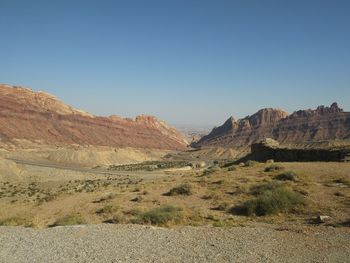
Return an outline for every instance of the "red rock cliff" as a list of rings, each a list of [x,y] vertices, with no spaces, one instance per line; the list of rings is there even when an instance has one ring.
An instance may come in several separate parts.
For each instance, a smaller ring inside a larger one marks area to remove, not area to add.
[[[24,139],[32,141],[39,141],[49,144],[64,144],[97,145],[101,146],[167,149],[171,150],[178,149],[184,149],[186,146],[186,142],[181,134],[176,130],[167,126],[164,122],[158,120],[152,116],[140,115],[135,120],[129,119],[124,119],[117,116],[105,117],[98,117],[82,111],[73,108],[65,104],[49,94],[42,92],[35,92],[29,89],[7,85],[0,84],[0,139],[4,141],[15,139]]]

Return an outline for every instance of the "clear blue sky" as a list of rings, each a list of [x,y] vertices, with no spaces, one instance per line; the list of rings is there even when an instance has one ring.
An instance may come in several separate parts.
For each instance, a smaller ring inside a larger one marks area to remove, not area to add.
[[[220,124],[231,115],[238,118],[251,114],[264,107],[283,108],[290,112],[297,109],[310,108],[336,101],[346,110],[350,110],[350,0],[332,0],[327,1],[317,0],[265,1],[236,0],[225,1],[183,0],[127,0],[123,1],[91,0],[0,0],[0,82],[31,87],[35,90],[44,90],[54,94],[67,103],[97,115],[107,115],[114,114],[129,117],[142,113],[155,115],[173,124]]]

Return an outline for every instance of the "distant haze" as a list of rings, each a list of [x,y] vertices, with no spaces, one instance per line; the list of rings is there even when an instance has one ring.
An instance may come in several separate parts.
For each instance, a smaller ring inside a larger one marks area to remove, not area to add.
[[[97,115],[108,115],[115,114],[126,117],[133,117],[141,113],[154,115],[172,124],[195,127],[220,125],[230,116],[241,118],[265,107],[281,108],[289,112],[300,109],[314,108],[321,104],[328,105],[336,101],[345,110],[350,111],[350,1],[345,0],[329,1],[310,0],[306,1],[183,1],[118,1],[66,0],[54,1],[34,0],[30,1],[0,0],[0,56],[0,83],[26,86],[54,94],[66,103]]]

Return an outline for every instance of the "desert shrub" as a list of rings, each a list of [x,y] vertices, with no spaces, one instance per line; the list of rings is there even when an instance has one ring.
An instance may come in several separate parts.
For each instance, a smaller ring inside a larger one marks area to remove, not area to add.
[[[114,199],[116,196],[116,194],[109,194],[105,196],[103,196],[100,198],[92,202],[95,203],[99,203]]]
[[[182,215],[182,209],[174,206],[168,205],[164,206],[163,206],[145,212],[141,214],[132,220],[132,223],[141,224],[163,225],[171,221],[177,221],[181,219]]]
[[[206,216],[205,219],[215,221],[217,221],[217,219],[214,215],[210,214]]]
[[[223,185],[225,182],[225,180],[219,180],[211,182],[211,184],[218,185]]]
[[[249,216],[252,215],[263,216],[273,214],[280,212],[287,212],[300,206],[305,204],[305,201],[302,195],[287,188],[281,185],[273,184],[268,184],[259,188],[259,194],[253,199],[247,201],[237,206],[232,209],[232,213],[237,214]]]
[[[249,160],[244,163],[244,167],[252,167],[256,165],[257,163],[258,165],[258,162],[251,160]]]
[[[270,182],[269,182],[253,186],[250,190],[250,194],[257,196],[264,193],[268,191],[274,191],[279,188],[282,187],[282,183],[277,181],[272,181]]]
[[[206,194],[201,197],[203,200],[209,200],[213,198],[213,195],[211,194]]]
[[[135,208],[125,211],[122,212],[126,215],[134,216],[138,216],[142,214],[142,211],[138,208]]]
[[[188,184],[182,184],[178,186],[173,188],[168,192],[164,195],[172,196],[181,195],[190,195],[192,194],[192,190],[190,185]]]
[[[113,224],[120,224],[125,222],[126,220],[124,216],[120,214],[117,214],[113,215],[113,217],[105,221],[104,222],[104,223]]]
[[[267,167],[266,167],[264,171],[267,172],[275,172],[280,171],[284,169],[285,168],[279,165],[274,164],[272,165],[271,165]]]
[[[339,178],[332,181],[335,183],[342,184],[350,187],[350,180],[349,180],[346,178]]]
[[[20,226],[29,227],[33,227],[33,223],[27,218],[15,216],[11,217],[9,217],[2,220],[0,220],[0,226]]]
[[[287,171],[285,172],[284,172],[276,176],[274,179],[282,181],[295,181],[297,176],[297,174],[293,171]]]
[[[107,205],[101,208],[96,211],[97,214],[111,214],[117,211],[120,208],[117,206],[111,205]]]
[[[340,197],[344,197],[345,196],[344,193],[343,193],[339,191],[338,191],[334,193],[335,196]]]
[[[72,215],[67,215],[61,218],[57,219],[53,225],[50,226],[61,226],[78,225],[85,224],[87,223],[85,219],[79,214],[70,214]]]
[[[216,220],[218,221],[214,221],[212,225],[214,227],[224,227],[225,225],[224,221],[220,220]]]
[[[216,200],[220,199],[220,195],[216,192],[214,191],[210,191],[212,192],[207,192],[206,194],[201,197],[204,200],[212,200],[210,199]]]
[[[48,202],[54,200],[57,196],[58,195],[54,193],[50,194],[52,193],[46,193],[43,197],[39,198],[41,197],[37,197],[36,201],[40,204],[45,203],[43,202]]]
[[[227,210],[229,208],[229,204],[226,202],[222,202],[224,203],[220,203],[216,208],[215,206],[214,210],[223,211]]]

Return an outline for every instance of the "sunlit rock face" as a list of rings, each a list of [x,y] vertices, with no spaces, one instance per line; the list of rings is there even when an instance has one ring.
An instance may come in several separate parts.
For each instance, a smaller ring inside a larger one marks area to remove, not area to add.
[[[176,129],[169,127],[163,122],[152,116],[140,115],[135,120],[121,118],[117,116],[104,117],[94,116],[86,112],[75,109],[63,103],[53,96],[44,92],[35,92],[30,89],[26,88],[0,84],[0,139],[3,141],[10,141],[14,139],[23,139],[51,144],[64,144],[95,145],[117,147],[127,147],[160,149],[173,150],[186,148],[187,143],[184,138]]]
[[[269,108],[263,109],[252,115],[236,121],[232,116],[221,126],[213,129],[211,133],[203,137],[197,142],[192,145],[195,147],[224,147],[237,148],[250,146],[252,143],[265,138],[272,138],[281,143],[306,143],[339,139],[350,139],[350,113],[345,111],[338,107],[337,103],[333,103],[330,107],[320,106],[314,110],[302,110],[289,114],[282,110]]]

